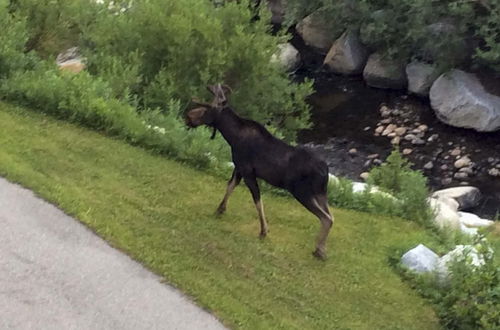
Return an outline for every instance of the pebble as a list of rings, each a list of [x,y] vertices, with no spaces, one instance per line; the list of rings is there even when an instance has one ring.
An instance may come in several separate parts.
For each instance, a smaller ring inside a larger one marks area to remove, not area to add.
[[[431,170],[434,166],[433,162],[431,161],[430,161],[424,165],[424,169]]]
[[[396,137],[396,133],[394,132],[392,132],[388,134],[387,137],[392,138]]]
[[[368,126],[364,128],[364,131],[368,131],[372,128]]]
[[[439,135],[438,134],[434,134],[430,136],[427,140],[428,142],[432,142],[436,141],[439,137]]]
[[[366,181],[368,179],[369,175],[369,174],[368,172],[364,172],[360,174],[360,178]]]
[[[493,169],[488,170],[488,174],[491,176],[500,176],[500,170],[496,168],[491,168]]]
[[[367,156],[367,159],[374,159],[379,157],[379,154],[375,153],[376,154],[371,154]]]
[[[414,134],[407,134],[404,138],[405,140],[410,141],[411,141],[417,138]]]
[[[348,152],[350,155],[353,155],[357,153],[357,149],[355,148],[350,149]]]
[[[464,168],[460,168],[459,171],[460,172],[467,173],[469,176],[473,174],[474,172],[472,168],[470,167],[462,167]]]
[[[466,156],[459,158],[454,164],[455,168],[459,169],[465,167],[469,166],[471,164],[471,160]]]
[[[378,159],[374,159],[373,162],[373,164],[377,165],[381,165],[383,163],[382,160]]]
[[[407,148],[406,148],[402,151],[403,155],[408,155],[412,153],[413,151],[413,149]]]
[[[448,166],[444,164],[445,165],[443,165],[439,168],[444,171],[448,170]]]
[[[423,132],[426,132],[428,130],[428,126],[424,124],[420,125],[416,128]]]
[[[391,144],[395,145],[399,145],[399,144],[401,140],[402,139],[398,136],[394,137],[391,141]]]
[[[455,157],[460,155],[461,154],[461,150],[458,148],[453,149],[450,153],[452,157],[453,156]]]
[[[382,120],[379,122],[383,124],[387,124],[391,123],[391,119],[389,118],[387,118]]]
[[[393,132],[397,127],[395,124],[389,124],[382,133],[382,136],[385,136]]]
[[[394,130],[394,131],[396,134],[396,135],[400,136],[404,135],[407,131],[407,128],[405,127],[399,127]]]
[[[413,144],[416,145],[421,145],[425,144],[425,141],[420,138],[416,138],[410,142]]]
[[[495,158],[491,157],[490,157],[486,160],[490,163],[494,163],[495,162]]]
[[[458,180],[461,180],[462,181],[467,179],[468,177],[467,173],[462,172],[458,172],[454,174],[454,178]]]
[[[378,133],[379,134],[383,132],[385,128],[385,126],[378,126],[375,131],[375,133]]]
[[[441,184],[447,186],[445,185],[450,185],[452,182],[452,178],[444,178],[441,180]]]

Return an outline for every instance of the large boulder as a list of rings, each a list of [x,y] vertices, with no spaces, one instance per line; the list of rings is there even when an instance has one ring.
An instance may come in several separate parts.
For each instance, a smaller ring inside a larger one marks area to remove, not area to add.
[[[278,63],[286,69],[286,71],[291,72],[295,71],[299,67],[301,63],[301,57],[299,52],[293,45],[288,43],[278,45],[278,52],[272,56],[272,61]]]
[[[323,63],[332,71],[336,73],[348,75],[359,74],[362,72],[367,60],[368,54],[366,47],[361,42],[357,33],[353,31],[349,30],[342,34],[342,36],[334,42]]]
[[[438,72],[436,68],[432,65],[421,62],[415,61],[410,63],[406,67],[406,71],[408,82],[408,91],[419,96],[427,97],[429,94],[430,89],[433,83],[438,77]]]
[[[404,65],[395,61],[383,58],[380,54],[374,53],[369,58],[363,72],[363,76],[368,85],[372,87],[388,89],[401,89],[406,87],[407,80]]]
[[[401,261],[402,265],[415,272],[421,274],[419,273],[433,272],[436,268],[439,260],[439,256],[431,250],[425,246],[420,243],[418,246],[411,250],[405,253],[402,257]]]
[[[78,73],[85,69],[85,61],[80,55],[78,47],[72,47],[63,52],[58,55],[56,59],[56,63],[61,70],[76,73]]]
[[[288,0],[268,0],[267,5],[272,14],[271,21],[272,24],[282,24],[284,20],[287,1]]]
[[[467,209],[474,207],[478,205],[481,199],[481,194],[479,189],[475,187],[471,186],[463,186],[457,187],[449,188],[437,191],[433,193],[431,197],[439,199],[444,198],[450,198],[455,200],[458,202],[460,210]]]
[[[458,211],[455,207],[445,200],[432,198],[429,198],[428,202],[430,207],[435,213],[434,219],[433,219],[438,228],[445,229],[460,230],[461,228]]]
[[[453,70],[440,76],[433,84],[430,91],[430,97],[431,105],[440,120],[449,125],[458,127],[471,128],[483,132],[497,131],[500,127],[500,97],[489,93],[485,90],[478,78],[474,75],[460,70]]]
[[[335,39],[330,30],[327,23],[322,15],[318,12],[314,12],[305,18],[297,24],[296,29],[298,33],[302,38],[304,40],[305,44],[314,48],[320,52],[326,54],[329,50],[333,43]]]
[[[441,21],[426,26],[426,38],[422,39],[424,41],[418,45],[420,48],[416,50],[418,56],[426,60],[434,63],[444,59],[453,66],[461,63],[471,56],[471,48],[467,38],[458,27],[458,22],[446,18]]]

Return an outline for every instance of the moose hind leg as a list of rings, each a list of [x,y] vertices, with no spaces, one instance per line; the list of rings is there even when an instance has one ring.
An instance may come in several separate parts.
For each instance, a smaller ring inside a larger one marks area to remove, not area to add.
[[[244,180],[250,191],[257,210],[260,222],[260,228],[261,226],[260,234],[260,238],[265,238],[267,234],[268,230],[267,222],[265,216],[262,202],[260,198],[260,192],[259,187],[257,181],[255,177],[245,177]]]
[[[328,235],[333,223],[333,219],[329,212],[328,207],[326,196],[308,194],[303,191],[297,193],[293,193],[294,197],[307,209],[312,213],[317,216],[320,222],[321,227],[317,237],[316,244],[316,248],[313,254],[317,259],[325,260],[327,256],[326,253],[326,242]]]
[[[241,176],[235,169],[228,183],[225,195],[223,199],[219,205],[216,211],[216,214],[219,215],[223,214],[225,212],[228,200],[230,195],[231,195],[235,188],[240,182],[242,177]]]

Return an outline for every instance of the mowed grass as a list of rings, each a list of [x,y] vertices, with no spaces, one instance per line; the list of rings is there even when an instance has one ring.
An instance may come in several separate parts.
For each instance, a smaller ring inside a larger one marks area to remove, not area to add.
[[[439,329],[439,322],[430,305],[402,281],[390,265],[390,258],[419,243],[436,244],[431,235],[409,221],[337,209],[332,209],[336,219],[329,241],[329,259],[325,262],[316,261],[311,254],[319,224],[316,219],[292,199],[264,193],[263,199],[271,231],[265,240],[258,240],[259,224],[250,194],[244,186],[238,187],[229,202],[227,213],[219,219],[214,216],[214,211],[225,190],[225,181],[171,160],[153,155],[141,149],[87,130],[18,108],[0,103],[0,175],[31,189],[81,221],[113,245],[165,278],[167,282],[181,289],[200,305],[211,311],[228,327],[249,329]]]

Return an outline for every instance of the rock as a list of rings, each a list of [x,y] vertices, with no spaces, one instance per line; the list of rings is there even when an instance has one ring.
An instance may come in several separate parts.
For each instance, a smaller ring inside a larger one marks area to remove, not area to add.
[[[391,118],[386,118],[382,120],[379,122],[382,124],[390,124],[391,122]]]
[[[385,130],[385,126],[381,125],[383,126],[378,126],[375,131],[375,133],[380,134]]]
[[[424,124],[422,124],[418,126],[417,129],[422,132],[426,132],[428,130],[428,126]]]
[[[268,9],[270,10],[272,15],[271,19],[271,23],[274,24],[282,24],[284,20],[285,15],[285,11],[287,3],[287,0],[267,0],[268,5]]]
[[[438,227],[442,229],[449,228],[453,230],[457,230],[460,229],[460,225],[459,216],[457,210],[446,202],[446,200],[437,199],[433,198],[429,198],[429,203],[430,207],[434,210],[435,214],[434,221]]]
[[[424,169],[431,170],[434,166],[433,162],[431,161],[430,161],[424,165]]]
[[[403,89],[406,85],[406,73],[402,64],[383,58],[380,54],[374,53],[369,58],[363,72],[363,76],[368,85],[372,87],[388,89]]]
[[[439,119],[447,124],[458,127],[471,128],[483,132],[497,131],[500,127],[500,97],[489,93],[484,89],[480,81],[475,75],[458,70],[452,70],[451,72],[441,75],[433,84],[430,91],[430,97],[431,105]]]
[[[457,245],[454,249],[439,259],[436,265],[436,269],[441,279],[445,279],[449,277],[450,273],[449,268],[452,262],[461,261],[465,261],[470,266],[476,268],[482,267],[486,262],[483,255],[473,246],[469,245]],[[488,252],[492,254],[492,251]]]
[[[364,131],[368,131],[372,128],[368,126],[363,129]]]
[[[366,181],[368,178],[369,177],[369,173],[368,172],[364,172],[360,174],[360,178],[361,178]]]
[[[278,52],[272,56],[271,61],[278,63],[285,68],[287,72],[292,72],[296,70],[300,66],[301,62],[301,57],[297,49],[293,45],[288,43],[278,45]]]
[[[413,151],[413,149],[405,148],[405,150],[404,148],[402,152],[403,154],[404,155],[408,155],[412,153]]]
[[[478,234],[478,228],[472,228],[468,227],[461,223],[460,226],[460,231],[464,234],[468,235],[469,236],[474,236]]]
[[[379,157],[379,154],[371,154],[367,156],[367,159],[375,159]]]
[[[357,149],[355,148],[350,149],[348,152],[350,155],[353,155],[357,153]]]
[[[491,176],[496,176],[494,177],[500,176],[500,170],[496,168],[492,168],[488,170],[488,174]]]
[[[443,171],[444,171],[448,170],[448,166],[445,164],[444,164],[439,168]]]
[[[393,132],[397,127],[395,124],[389,124],[382,133],[381,135],[384,136],[386,136]]]
[[[391,144],[394,145],[399,145],[401,141],[401,138],[399,136],[395,136],[391,141]]]
[[[414,139],[410,142],[414,145],[421,145],[425,144],[425,141],[420,138],[416,138]]]
[[[360,41],[358,33],[351,30],[348,30],[342,34],[342,36],[334,42],[324,61],[324,63],[329,69],[331,71],[338,74],[351,75],[360,74],[363,70],[368,57],[368,53],[366,48]]]
[[[463,172],[457,172],[459,173],[455,173],[453,177],[458,180],[467,180],[468,178],[468,174]]]
[[[459,172],[465,173],[469,176],[475,175],[474,174],[474,170],[470,167],[464,167],[459,169]]]
[[[316,49],[321,53],[325,54],[329,51],[335,39],[332,35],[325,19],[320,13],[316,11],[303,19],[303,20],[296,25],[296,29],[297,33],[301,36],[304,41],[306,45],[310,46]]]
[[[472,54],[465,39],[455,24],[449,19],[444,18],[442,21],[431,24],[426,27],[426,39],[417,53],[418,56],[430,62],[436,62],[445,55],[447,62],[451,67],[462,62]],[[444,50],[442,40],[448,40]]]
[[[460,155],[461,154],[461,150],[458,148],[454,148],[456,149],[453,149],[450,153],[451,156],[455,157]]]
[[[466,156],[459,158],[454,164],[455,168],[459,169],[463,167],[469,167],[467,166],[471,165],[471,160]]]
[[[468,227],[488,227],[494,224],[494,221],[483,219],[474,214],[466,212],[458,212],[459,216],[459,219],[462,224]]]
[[[394,132],[395,132],[397,136],[402,136],[407,132],[407,128],[405,127],[399,127],[394,130]]]
[[[419,273],[433,272],[436,268],[439,260],[439,256],[431,250],[425,246],[420,243],[418,246],[410,250],[403,255],[401,261],[402,265],[415,272],[421,274]]]
[[[408,134],[403,138],[407,141],[411,141],[416,139],[417,137],[416,135],[412,134]]]
[[[450,198],[455,200],[458,202],[460,210],[467,209],[474,207],[478,205],[481,199],[481,193],[478,188],[470,186],[465,187],[457,187],[449,188],[437,191],[432,194],[431,197],[439,199],[444,198]]]
[[[445,186],[450,185],[452,183],[452,179],[450,178],[444,178],[441,180],[441,184]]]
[[[412,62],[406,66],[406,72],[408,79],[408,91],[419,96],[428,96],[432,83],[436,80],[438,76],[438,72],[434,66],[421,62]]]
[[[78,73],[85,69],[84,59],[80,56],[78,47],[73,47],[59,54],[56,59],[56,63],[61,70],[76,73]]]
[[[436,141],[439,137],[439,135],[438,134],[434,134],[430,136],[427,140],[427,142],[431,143],[432,142]]]

